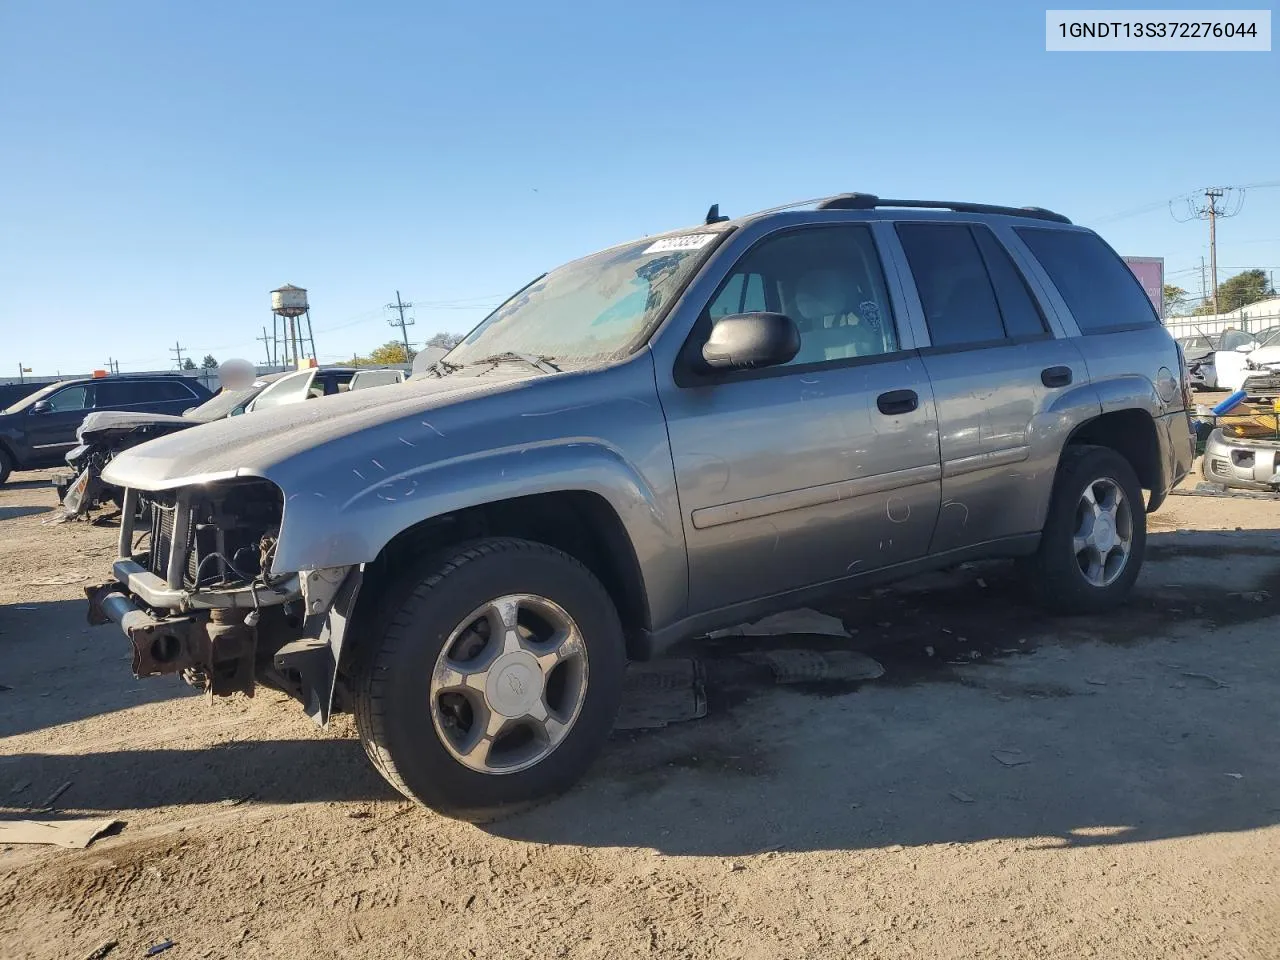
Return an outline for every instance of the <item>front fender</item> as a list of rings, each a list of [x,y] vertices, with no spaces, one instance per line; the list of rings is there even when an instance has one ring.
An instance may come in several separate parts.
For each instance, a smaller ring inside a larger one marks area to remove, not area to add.
[[[687,590],[686,562],[678,514],[671,510],[668,497],[647,480],[644,472],[617,449],[598,440],[568,438],[507,447],[419,465],[384,475],[337,504],[318,491],[286,491],[285,511],[273,566],[276,573],[321,567],[349,566],[373,561],[388,542],[400,532],[430,518],[497,501],[546,493],[581,491],[597,494],[610,504],[621,521],[634,548],[652,604],[681,606]],[[650,614],[661,617],[664,611],[657,609]]]

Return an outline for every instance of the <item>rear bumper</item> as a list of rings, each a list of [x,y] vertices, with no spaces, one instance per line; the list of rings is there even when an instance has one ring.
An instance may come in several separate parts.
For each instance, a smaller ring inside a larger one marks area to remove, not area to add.
[[[1264,490],[1280,490],[1280,441],[1250,440],[1226,437],[1220,429],[1214,429],[1206,442],[1203,467],[1206,480],[1241,489]]]

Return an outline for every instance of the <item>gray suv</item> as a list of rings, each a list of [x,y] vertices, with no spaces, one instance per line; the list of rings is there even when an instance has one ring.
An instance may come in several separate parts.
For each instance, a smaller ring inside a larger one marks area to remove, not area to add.
[[[1061,613],[1102,612],[1125,600],[1143,561],[1147,514],[1189,470],[1193,452],[1180,354],[1133,275],[1100,237],[1045,209],[897,200],[850,193],[730,220],[712,209],[701,226],[617,246],[550,271],[513,295],[422,377],[197,427],[129,449],[108,465],[105,480],[128,490],[113,581],[90,591],[90,620],[117,623],[131,640],[136,675],[178,673],[217,696],[268,684],[292,694],[320,724],[335,710],[353,711],[370,760],[404,795],[450,815],[480,820],[563,789],[580,777],[611,732],[628,658],[649,658],[676,641],[863,584],[980,558],[1017,557],[1046,606]]]

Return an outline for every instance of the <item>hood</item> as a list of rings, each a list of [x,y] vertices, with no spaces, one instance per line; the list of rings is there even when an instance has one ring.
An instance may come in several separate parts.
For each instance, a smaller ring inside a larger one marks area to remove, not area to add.
[[[465,372],[447,377],[370,388],[257,411],[246,415],[210,422],[142,444],[115,457],[104,472],[104,480],[113,485],[154,490],[239,476],[270,476],[273,467],[314,448],[400,420],[423,420],[426,413],[490,394],[520,389],[533,380],[560,380],[562,376],[514,367],[466,377]]]
[[[1258,366],[1265,365],[1269,366],[1280,363],[1280,344],[1271,344],[1266,346],[1260,347],[1254,350],[1247,355],[1248,362]]]
[[[99,411],[87,415],[77,431],[77,439],[82,443],[111,436],[116,436],[143,428],[162,426],[171,429],[183,429],[195,425],[195,421],[180,416],[159,414],[122,411]]]

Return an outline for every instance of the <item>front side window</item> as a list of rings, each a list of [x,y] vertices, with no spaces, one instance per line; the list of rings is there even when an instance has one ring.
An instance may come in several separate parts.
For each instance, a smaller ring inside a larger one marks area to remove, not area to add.
[[[626,356],[644,341],[658,320],[714,247],[719,234],[707,232],[642,241],[604,251],[559,267],[529,285],[497,309],[444,358],[447,364],[463,365],[514,353],[543,357],[562,365],[606,361]]]
[[[800,333],[801,349],[789,365],[800,365],[882,355],[899,349],[881,263],[869,228],[859,225],[797,229],[764,240],[741,257],[704,312],[701,330],[727,315],[752,312],[784,313],[797,325]]]
[[[1020,227],[1015,231],[1043,267],[1065,302],[1083,335],[1159,324],[1159,319],[1151,302],[1140,283],[1122,259],[1096,234],[1075,230]]]
[[[62,412],[82,410],[87,407],[87,388],[83,386],[76,386],[55,392],[48,396],[47,401],[55,412]]]

